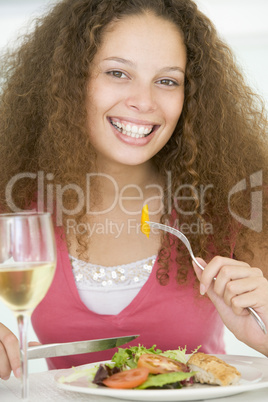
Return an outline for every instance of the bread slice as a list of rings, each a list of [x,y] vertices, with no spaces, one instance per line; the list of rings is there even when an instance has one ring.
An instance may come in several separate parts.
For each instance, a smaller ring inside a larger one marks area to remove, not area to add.
[[[192,355],[189,359],[187,363],[191,370],[197,372],[195,375],[195,381],[197,382],[217,385],[224,386],[233,385],[237,383],[241,377],[241,375],[238,370],[234,367],[228,364],[215,356],[210,355],[203,353],[199,352]]]

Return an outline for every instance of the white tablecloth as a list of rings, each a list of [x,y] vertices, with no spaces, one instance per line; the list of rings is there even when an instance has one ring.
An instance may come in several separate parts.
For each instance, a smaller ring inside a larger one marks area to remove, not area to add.
[[[99,396],[95,396],[78,393],[64,391],[58,388],[54,380],[54,376],[57,371],[46,371],[48,372],[40,373],[30,374],[30,395],[29,402],[51,402],[71,401],[104,402],[115,402],[116,399]],[[268,402],[268,387],[257,390],[219,399],[208,399],[202,401],[215,402],[220,402],[224,400],[224,402],[251,402]],[[0,402],[18,402],[20,399],[21,386],[19,380],[14,377],[12,377],[7,381],[0,380]],[[263,373],[263,379],[268,380],[268,358],[250,357],[250,359]],[[237,357],[238,359],[245,360],[245,356]]]

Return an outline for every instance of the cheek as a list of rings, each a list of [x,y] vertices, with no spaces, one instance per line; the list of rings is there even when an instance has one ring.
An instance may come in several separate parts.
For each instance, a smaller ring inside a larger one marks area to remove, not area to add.
[[[184,102],[184,93],[182,93],[178,95],[173,97],[174,96],[170,96],[162,103],[163,109],[161,110],[165,110],[165,114],[166,120],[169,124],[171,126],[175,127],[180,117],[182,110]]]
[[[177,104],[172,108],[169,109],[168,112],[167,118],[170,123],[170,124],[173,128],[174,129],[177,124],[178,121],[181,115],[183,104],[183,102],[182,102],[178,104]]]
[[[98,82],[98,80],[93,80],[87,89],[87,100],[88,110],[95,113],[101,106],[105,101],[106,97],[106,94],[105,87]]]
[[[91,84],[88,88],[89,100],[91,97],[92,103],[96,106],[94,107],[99,109],[99,108],[103,109],[108,107],[114,103],[121,97],[124,95],[124,91],[120,88],[119,90],[116,86],[111,85],[107,80],[101,78],[97,79],[93,82]]]
[[[91,116],[92,119],[96,121],[98,116],[98,121],[102,121],[104,117],[115,105],[119,103],[118,97],[116,95],[113,91],[105,90],[101,90],[97,89],[93,94],[89,100],[88,103],[88,116]]]

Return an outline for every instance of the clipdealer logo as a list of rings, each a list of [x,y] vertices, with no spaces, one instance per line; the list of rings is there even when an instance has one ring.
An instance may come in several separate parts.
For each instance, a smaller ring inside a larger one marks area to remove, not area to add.
[[[55,215],[57,227],[63,225],[63,215],[72,216],[81,212],[85,208],[86,214],[91,216],[98,215],[103,215],[113,210],[118,205],[121,211],[129,216],[140,214],[140,211],[134,211],[129,209],[127,205],[131,199],[136,200],[145,200],[144,204],[155,200],[159,200],[159,209],[149,213],[153,216],[161,212],[162,208],[162,201],[164,197],[164,188],[157,183],[149,184],[142,188],[134,183],[125,185],[121,188],[113,176],[101,173],[92,173],[86,174],[85,181],[85,186],[82,188],[76,184],[72,183],[64,185],[53,183],[54,179],[54,175],[50,173],[45,174],[42,170],[36,173],[25,172],[17,174],[11,178],[6,187],[5,194],[6,200],[10,208],[14,212],[23,212],[15,203],[13,196],[13,192],[16,185],[22,179],[32,180],[36,181],[37,204],[33,210],[42,211],[46,208],[47,211]],[[197,188],[189,184],[178,185],[173,195],[171,192],[171,182],[172,184],[171,172],[167,172],[167,202],[169,214],[175,208],[179,215],[194,215],[197,213],[195,208],[184,209],[185,202],[198,200],[199,204],[200,214],[205,214],[206,198],[206,194],[214,185],[201,185]],[[94,202],[91,188],[96,177],[100,180],[108,181],[109,186],[113,192],[113,198],[111,197],[109,205],[102,206],[104,209],[94,207]],[[77,197],[77,202],[71,210],[64,206],[64,196],[67,191],[72,191]],[[146,191],[154,189],[155,196],[148,195],[147,200],[145,197]],[[189,195],[185,196],[185,190],[188,190]]]
[[[20,179],[28,179],[37,180],[37,190],[38,198],[36,207],[38,211],[43,211],[45,203],[45,185],[46,187],[46,205],[48,211],[56,214],[56,223],[58,226],[62,225],[63,214],[71,216],[81,211],[85,205],[86,209],[88,215],[104,214],[113,209],[116,203],[120,206],[121,210],[130,215],[136,214],[138,212],[128,211],[124,205],[124,201],[130,199],[127,192],[131,187],[136,193],[134,199],[143,199],[143,194],[142,189],[135,185],[128,185],[120,189],[113,177],[103,174],[86,174],[86,193],[77,184],[70,184],[63,186],[59,184],[53,184],[54,175],[49,173],[45,175],[41,170],[37,174],[26,172],[15,175],[9,182],[6,188],[6,199],[9,206],[13,212],[22,212],[15,204],[12,196],[13,188]],[[249,176],[249,182],[251,190],[250,200],[251,212],[248,220],[232,209],[232,198],[235,194],[247,190],[247,180],[244,179],[238,182],[231,190],[228,195],[228,206],[230,214],[240,223],[254,231],[258,232],[262,231],[263,192],[260,188],[263,184],[263,177],[261,170]],[[213,188],[213,185],[202,186],[195,188],[190,185],[183,185],[178,187],[174,195],[175,201],[175,209],[181,215],[191,215],[197,212],[194,210],[184,210],[181,206],[185,200],[198,199],[200,203],[200,213],[204,215],[205,209],[205,198],[206,192]],[[95,176],[101,177],[104,180],[109,180],[114,187],[114,199],[112,203],[107,209],[100,211],[94,211],[91,207],[91,179]],[[63,202],[63,194],[69,190],[74,191],[77,195],[78,201],[74,209],[65,209]],[[164,195],[162,187],[156,184],[147,186],[150,187],[154,186],[159,193],[158,198],[162,200]],[[182,192],[185,187],[189,188],[194,196],[185,197]],[[172,208],[172,194],[168,192],[168,201],[170,212]],[[171,188],[171,176],[169,171],[167,177],[168,188]],[[161,212],[157,210],[155,213]],[[148,198],[147,202],[151,201]]]
[[[261,187],[263,182],[262,170],[250,175],[249,179],[250,187],[254,191],[251,191],[250,202],[251,207],[250,218],[248,219],[242,217],[235,212],[231,208],[232,204],[231,197],[235,194],[239,192],[243,191],[247,189],[247,182],[245,178],[239,182],[233,187],[229,193],[228,198],[228,204],[229,210],[232,216],[240,223],[254,231],[258,232],[262,232],[262,220],[263,198],[263,194],[262,190],[256,188]]]

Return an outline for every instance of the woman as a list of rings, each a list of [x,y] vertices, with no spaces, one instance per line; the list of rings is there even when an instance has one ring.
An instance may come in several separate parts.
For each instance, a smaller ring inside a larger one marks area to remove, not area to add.
[[[267,231],[267,212],[262,209],[262,230],[258,232],[259,216],[250,214],[250,189],[241,192],[245,178],[265,186],[267,179],[267,147],[265,137],[266,121],[257,97],[246,86],[227,46],[220,41],[211,22],[198,10],[194,2],[187,0],[114,0],[67,0],[59,2],[50,13],[37,23],[36,29],[13,58],[8,59],[0,110],[1,194],[2,210],[47,209],[54,214],[58,261],[55,278],[45,298],[35,310],[31,320],[41,343],[46,343],[108,337],[139,333],[137,342],[149,347],[153,344],[162,349],[171,349],[186,345],[190,350],[201,344],[206,353],[224,353],[223,321],[240,340],[268,356],[267,338],[245,308],[252,305],[268,326],[268,284],[264,277],[267,258],[265,235]],[[142,206],[148,203],[151,219],[180,227],[189,238],[195,254],[203,258],[204,272],[192,265],[188,254],[179,241],[152,231],[148,240],[139,230]],[[12,370],[19,376],[19,357],[17,341],[7,328],[1,326],[1,378],[7,378]],[[49,359],[49,368],[66,367],[109,358],[115,351],[111,350],[89,355]],[[201,297],[197,292],[199,280]]]

